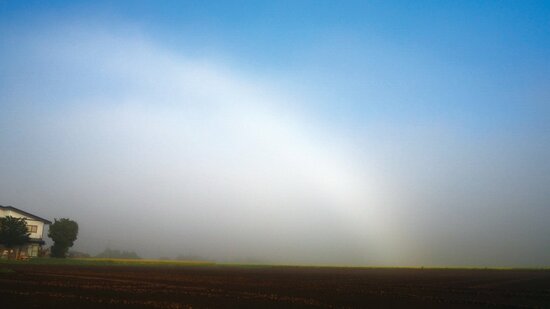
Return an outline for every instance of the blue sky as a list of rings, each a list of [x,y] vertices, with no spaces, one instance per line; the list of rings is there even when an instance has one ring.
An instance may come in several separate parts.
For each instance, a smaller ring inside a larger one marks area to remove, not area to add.
[[[325,107],[328,114],[336,113],[347,119],[350,115],[379,113],[409,117],[437,116],[458,117],[472,125],[489,125],[493,122],[527,122],[540,116],[540,111],[548,112],[544,104],[525,104],[525,100],[543,100],[547,99],[549,32],[549,5],[543,2],[424,2],[337,2],[279,1],[274,2],[246,1],[212,3],[167,1],[159,4],[145,1],[88,3],[56,1],[46,3],[2,1],[2,14],[6,31],[13,27],[30,29],[66,20],[102,20],[98,23],[120,20],[127,22],[166,47],[185,50],[190,55],[220,58],[237,67],[269,75],[291,71],[299,83],[319,94],[318,83],[330,85],[324,88],[327,96],[345,97],[336,111],[332,103]],[[369,94],[387,104],[371,103]],[[483,116],[488,113],[494,114],[491,120]],[[386,96],[392,92],[398,93],[395,98]]]
[[[428,264],[447,265],[539,265],[550,258],[547,246],[550,231],[543,219],[549,216],[550,134],[550,3],[542,1],[344,1],[227,1],[213,2],[145,1],[89,2],[69,1],[0,1],[0,142],[5,150],[0,156],[2,202],[48,217],[70,216],[80,220],[84,233],[78,246],[87,251],[100,251],[106,246],[137,250],[148,256],[194,253],[227,260],[251,257],[273,262],[295,262],[394,265]],[[157,204],[158,209],[176,219],[150,237],[158,247],[143,246],[140,241],[145,235],[122,236],[119,229],[96,230],[94,226],[107,219],[124,229],[126,217],[152,227],[133,207],[145,211],[149,202]],[[158,240],[173,235],[190,235],[175,246]],[[239,241],[233,247],[225,237]]]

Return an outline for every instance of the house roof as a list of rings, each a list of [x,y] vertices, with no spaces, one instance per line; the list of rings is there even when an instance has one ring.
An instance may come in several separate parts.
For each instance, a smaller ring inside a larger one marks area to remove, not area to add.
[[[29,213],[12,206],[4,206],[0,205],[0,209],[6,210],[10,210],[21,214],[25,216],[33,219],[37,221],[40,221],[46,224],[51,224],[52,222],[50,221],[35,215]]]
[[[36,243],[42,245],[46,244],[45,243],[45,241],[41,239],[33,238],[29,238],[28,241],[28,243]]]

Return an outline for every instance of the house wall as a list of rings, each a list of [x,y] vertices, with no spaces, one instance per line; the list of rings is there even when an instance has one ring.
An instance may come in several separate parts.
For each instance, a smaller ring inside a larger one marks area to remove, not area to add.
[[[44,227],[44,223],[40,221],[33,220],[32,218],[29,218],[17,212],[9,210],[6,210],[0,209],[0,217],[11,216],[17,218],[26,218],[27,225],[36,225],[37,227],[37,231],[33,233],[30,234],[29,237],[35,239],[42,239],[43,237]]]
[[[10,250],[13,250],[15,252],[19,251],[19,255],[21,256],[28,257],[35,257],[39,256],[41,248],[42,247],[38,244],[30,243],[32,244],[27,244],[14,248],[10,249],[3,247],[5,246],[0,245],[0,259],[7,259],[9,254]]]

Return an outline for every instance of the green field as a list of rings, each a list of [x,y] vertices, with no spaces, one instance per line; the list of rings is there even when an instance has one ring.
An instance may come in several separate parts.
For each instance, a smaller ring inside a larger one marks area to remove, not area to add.
[[[150,266],[157,267],[167,266],[171,267],[178,266],[187,267],[191,266],[224,267],[243,267],[247,268],[260,267],[280,267],[303,268],[336,268],[359,269],[449,269],[510,270],[518,269],[525,270],[550,270],[550,267],[490,267],[468,266],[433,266],[429,267],[421,266],[357,266],[335,265],[309,265],[305,264],[301,265],[277,264],[254,264],[232,263],[220,263],[209,261],[183,260],[144,259],[128,259],[106,258],[68,258],[64,259],[50,258],[35,258],[23,261],[0,259],[0,265],[8,265],[12,264],[27,265],[64,265],[87,266]]]
[[[215,265],[215,263],[207,261],[195,261],[173,260],[145,259],[123,259],[101,258],[68,258],[64,259],[50,258],[34,258],[23,261],[5,260],[0,260],[0,264],[16,264],[39,265],[64,265],[87,266],[103,266],[107,265],[134,266],[208,266]]]

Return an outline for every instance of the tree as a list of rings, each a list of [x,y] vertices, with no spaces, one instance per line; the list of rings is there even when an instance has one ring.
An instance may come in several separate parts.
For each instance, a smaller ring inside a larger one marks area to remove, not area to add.
[[[11,249],[18,247],[28,242],[30,233],[27,228],[26,219],[24,218],[16,218],[11,216],[8,216],[0,218],[0,244],[12,251]]]
[[[51,249],[51,256],[58,258],[65,258],[67,253],[68,249],[73,246],[74,242],[77,238],[78,232],[78,224],[74,221],[67,218],[62,218],[58,220],[55,219],[53,224],[49,228],[48,236],[55,242]]]
[[[140,259],[140,257],[133,251],[129,251],[111,250],[109,247],[95,257],[101,258],[105,258],[124,259]]]

